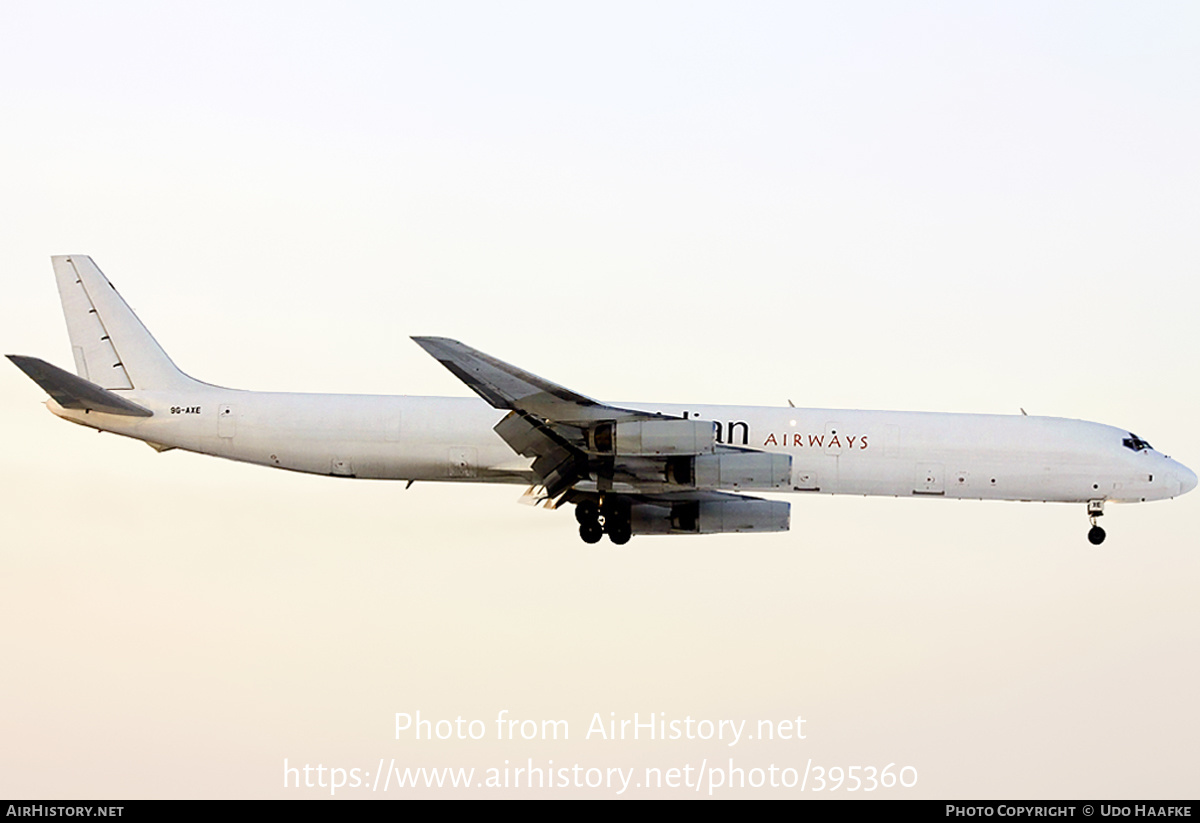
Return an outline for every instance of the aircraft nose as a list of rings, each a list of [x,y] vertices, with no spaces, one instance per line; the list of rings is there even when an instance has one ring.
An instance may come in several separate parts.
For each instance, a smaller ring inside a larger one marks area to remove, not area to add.
[[[1193,489],[1197,486],[1197,475],[1185,466],[1181,464],[1176,464],[1176,471],[1180,484],[1180,495],[1185,494]]]

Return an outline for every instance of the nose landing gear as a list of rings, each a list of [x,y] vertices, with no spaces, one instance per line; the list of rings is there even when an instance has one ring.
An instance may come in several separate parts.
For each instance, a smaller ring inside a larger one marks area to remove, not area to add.
[[[1088,539],[1092,545],[1099,545],[1104,542],[1106,535],[1105,530],[1097,524],[1097,518],[1104,514],[1104,500],[1093,500],[1087,502],[1087,509],[1090,523],[1092,527],[1088,533]]]

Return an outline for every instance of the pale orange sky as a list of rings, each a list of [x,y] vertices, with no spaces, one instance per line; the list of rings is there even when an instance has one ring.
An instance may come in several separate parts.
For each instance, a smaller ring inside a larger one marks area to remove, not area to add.
[[[1194,469],[1200,464],[1195,367],[1197,137],[1196,11],[1167,5],[921,5],[594,6],[223,5],[184,10],[54,3],[11,9],[0,99],[5,111],[1,324],[5,350],[72,364],[48,256],[90,253],[184,371],[209,382],[251,389],[463,395],[467,390],[407,338],[446,334],[598,399],[1030,413],[1084,418],[1129,428]],[[1196,498],[1108,509],[1104,547],[1089,546],[1082,506],[799,496],[787,535],[636,539],[623,549],[580,544],[571,515],[514,505],[522,489],[332,481],[167,452],[61,423],[40,407],[43,392],[12,367],[0,370],[4,455],[0,604],[0,795],[35,797],[285,797],[329,794],[282,789],[283,761],[376,771],[380,763],[487,768],[521,764],[660,769],[729,761],[745,767],[912,765],[920,781],[899,797],[1195,797],[1198,640]],[[593,713],[744,720],[807,718],[804,742],[586,741]],[[395,712],[435,717],[567,719],[571,740],[530,743],[395,740]]]

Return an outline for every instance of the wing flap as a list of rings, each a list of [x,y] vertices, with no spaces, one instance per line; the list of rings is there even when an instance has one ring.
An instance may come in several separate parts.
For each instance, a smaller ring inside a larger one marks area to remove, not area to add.
[[[494,427],[494,431],[520,455],[535,458],[531,468],[539,483],[544,486],[548,495],[556,496],[588,475],[588,463],[585,455],[566,441],[550,427],[518,411],[513,411]]]

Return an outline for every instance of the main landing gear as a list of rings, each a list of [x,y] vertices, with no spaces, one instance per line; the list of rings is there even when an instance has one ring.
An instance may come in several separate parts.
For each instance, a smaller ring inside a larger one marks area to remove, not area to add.
[[[623,545],[632,538],[631,513],[629,505],[619,498],[608,497],[598,504],[592,499],[585,499],[576,504],[575,514],[579,525],[580,538],[586,543],[593,544],[598,543],[606,532],[614,544]]]
[[[1087,509],[1090,523],[1092,527],[1088,533],[1088,540],[1094,545],[1099,545],[1104,542],[1106,535],[1105,530],[1097,524],[1097,518],[1104,514],[1104,500],[1092,500],[1087,503]]]

